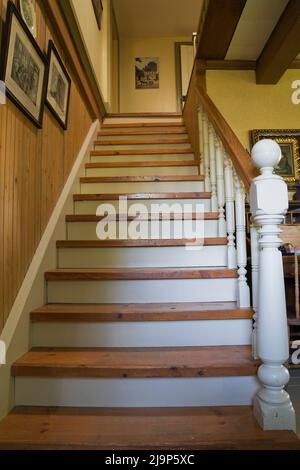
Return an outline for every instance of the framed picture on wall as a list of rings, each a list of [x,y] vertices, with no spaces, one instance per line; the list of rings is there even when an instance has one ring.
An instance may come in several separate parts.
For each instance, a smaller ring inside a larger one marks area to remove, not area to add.
[[[48,61],[47,76],[46,99],[47,106],[65,131],[67,129],[68,119],[71,84],[71,80],[54,44],[50,39],[48,49]]]
[[[101,0],[92,0],[92,2],[96,18],[96,19],[98,26],[99,30],[101,30],[101,22],[102,18],[103,8]]]
[[[44,55],[38,46],[17,9],[12,2],[9,2],[7,11],[5,44],[3,50],[1,75],[1,79],[5,82],[7,95],[17,106],[38,128],[42,128],[44,102],[45,96],[46,60]]]
[[[159,89],[159,58],[155,57],[137,57],[135,60],[135,77],[136,89]]]
[[[281,148],[282,154],[282,158],[279,164],[275,170],[276,173],[283,177],[286,182],[291,185],[295,183],[295,181],[300,179],[300,129],[283,129],[279,130],[269,129],[264,129],[260,130],[255,130],[251,131],[252,143],[254,144],[263,139],[272,139],[276,141]]]
[[[36,15],[34,5],[32,0],[19,0],[19,4],[21,15],[23,19],[34,38],[36,38],[37,34],[37,30]]]

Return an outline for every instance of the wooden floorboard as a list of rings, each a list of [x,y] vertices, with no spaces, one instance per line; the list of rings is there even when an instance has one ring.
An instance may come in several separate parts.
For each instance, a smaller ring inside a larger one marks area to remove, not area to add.
[[[34,407],[16,407],[0,425],[0,450],[36,450],[40,449],[61,450],[156,450],[300,450],[300,442],[295,434],[289,431],[262,431],[254,419],[252,408],[248,406],[229,407],[179,408],[60,408]]]
[[[107,140],[97,141],[96,140],[95,145],[100,146],[107,146],[130,145],[154,145],[163,144],[161,145],[170,144],[190,144],[190,140],[187,138],[179,138],[175,139],[167,138],[156,139],[152,138],[154,139],[137,139],[115,140]]]
[[[129,182],[135,183],[147,182],[145,183],[168,182],[203,182],[206,178],[202,175],[196,175],[178,176],[122,176],[100,177],[81,177],[80,182],[85,184],[90,183],[127,183]]]
[[[98,133],[98,137],[117,136],[140,136],[138,135],[147,136],[155,136],[163,134],[165,135],[172,136],[187,134],[187,132],[184,128],[180,129],[167,129],[165,128],[161,130],[149,130],[145,129],[141,130],[103,130]]]
[[[47,304],[31,312],[31,322],[129,322],[152,321],[182,321],[213,320],[252,319],[254,313],[252,309],[238,309],[236,302],[202,303],[186,303],[129,304]]]
[[[16,407],[0,425],[0,449],[15,450],[21,449],[34,450],[65,450],[150,450],[291,450],[300,450],[300,443],[294,432],[284,431],[262,431],[254,419],[252,407],[241,406],[237,407],[165,408],[110,409],[76,408]]]
[[[119,124],[114,123],[108,124],[106,123],[102,124],[101,128],[104,129],[110,129],[129,128],[127,129],[136,128],[142,128],[157,127],[166,128],[171,127],[169,128],[176,127],[184,127],[184,123],[182,122],[148,122],[140,123],[136,122],[138,123],[117,123]]]
[[[177,148],[151,149],[147,148],[143,149],[117,150],[92,150],[90,153],[91,156],[114,156],[118,155],[122,156],[139,155],[161,155],[184,154],[194,154],[193,150],[190,146],[190,148]]]
[[[251,376],[257,373],[258,363],[252,359],[251,346],[215,346],[213,347],[195,347],[117,348],[34,348],[19,359],[12,366],[12,376],[19,376],[44,377],[123,378],[187,377],[200,377]]]
[[[66,222],[97,222],[101,220],[105,217],[109,217],[109,220],[129,220],[127,221],[136,220],[148,221],[153,220],[168,220],[172,221],[177,220],[219,220],[219,214],[215,212],[206,212],[204,213],[194,213],[186,214],[180,213],[174,214],[164,214],[160,213],[156,214],[140,214],[136,216],[129,216],[126,214],[119,214],[108,216],[99,216],[91,214],[70,214],[66,216]]]
[[[143,113],[108,113],[105,118],[121,118],[132,117],[136,118],[145,117],[154,117],[161,118],[176,117],[181,118],[182,116],[182,112],[147,112]]]
[[[89,201],[112,200],[119,200],[120,196],[126,196],[128,200],[168,200],[177,199],[177,200],[184,199],[210,199],[212,193],[202,192],[176,192],[178,193],[170,192],[167,193],[163,192],[152,192],[150,193],[113,193],[91,194],[74,194],[73,198],[75,202],[76,201]]]
[[[199,269],[191,268],[138,268],[124,269],[121,268],[117,269],[56,269],[45,272],[45,281],[88,281],[121,280],[159,280],[182,279],[230,279],[238,277],[237,271],[229,269],[217,268],[210,269],[206,268]]]
[[[71,249],[74,248],[121,248],[137,248],[142,247],[146,248],[157,247],[186,247],[187,245],[202,246],[223,246],[227,245],[227,238],[215,237],[210,238],[188,239],[150,239],[124,240],[120,239],[112,240],[58,240],[56,243],[57,248]]]
[[[195,160],[187,161],[137,161],[131,162],[127,161],[123,162],[107,162],[87,163],[84,167],[88,169],[95,168],[124,168],[129,167],[127,168],[136,167],[138,168],[143,167],[198,167],[199,162]],[[93,151],[91,154],[93,155]]]

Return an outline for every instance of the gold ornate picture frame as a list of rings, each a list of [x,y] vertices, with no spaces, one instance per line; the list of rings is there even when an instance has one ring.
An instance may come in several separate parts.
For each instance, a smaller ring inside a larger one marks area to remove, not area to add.
[[[274,129],[264,129],[260,130],[251,130],[252,145],[263,139],[273,139],[278,143],[282,151],[282,158],[278,166],[275,170],[276,173],[283,177],[286,182],[290,185],[294,185],[296,180],[300,180],[300,129],[282,129],[278,130]]]

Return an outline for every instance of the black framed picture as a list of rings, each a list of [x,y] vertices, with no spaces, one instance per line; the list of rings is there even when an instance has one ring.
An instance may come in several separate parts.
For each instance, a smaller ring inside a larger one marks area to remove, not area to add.
[[[5,82],[7,95],[17,106],[38,128],[42,127],[44,105],[46,88],[46,60],[44,55],[38,46],[14,4],[10,1],[7,9],[5,45],[3,51],[1,74],[1,79]]]
[[[92,0],[92,2],[96,18],[96,19],[98,26],[99,30],[101,30],[101,22],[103,10],[103,8],[101,0]]]
[[[48,47],[48,66],[47,70],[46,103],[51,112],[63,128],[65,130],[67,129],[69,108],[71,85],[71,79],[63,63],[53,42],[50,39]]]

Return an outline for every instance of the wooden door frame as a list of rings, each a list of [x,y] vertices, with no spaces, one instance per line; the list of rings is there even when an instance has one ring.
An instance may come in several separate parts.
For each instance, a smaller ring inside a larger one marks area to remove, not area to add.
[[[178,112],[182,112],[182,89],[181,62],[181,58],[180,47],[183,45],[188,45],[193,46],[193,42],[192,41],[186,42],[188,41],[182,42],[175,42],[175,67],[176,85],[176,89],[177,99],[176,97],[177,105],[177,110]]]

